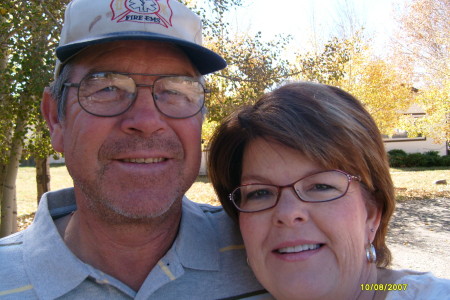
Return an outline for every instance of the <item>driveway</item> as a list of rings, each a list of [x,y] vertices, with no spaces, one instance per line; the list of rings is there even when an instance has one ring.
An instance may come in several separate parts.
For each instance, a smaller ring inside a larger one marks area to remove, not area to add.
[[[397,203],[396,211],[390,224],[390,229],[387,240],[387,244],[391,251],[393,256],[393,269],[410,269],[418,271],[428,271],[439,277],[450,279],[450,194],[449,197],[426,200],[409,200]]]

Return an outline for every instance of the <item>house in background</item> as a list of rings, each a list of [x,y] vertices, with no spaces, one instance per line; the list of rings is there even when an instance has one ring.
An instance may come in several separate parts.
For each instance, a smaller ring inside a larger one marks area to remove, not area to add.
[[[391,137],[386,137],[383,139],[385,146],[387,152],[394,149],[400,149],[408,153],[422,153],[430,151],[437,151],[440,156],[449,155],[449,146],[446,142],[440,143],[436,143],[432,138],[422,137],[408,137],[406,131],[399,130]],[[415,118],[420,118],[425,116],[425,112],[422,108],[417,105],[413,105],[403,114],[407,114],[412,116]]]

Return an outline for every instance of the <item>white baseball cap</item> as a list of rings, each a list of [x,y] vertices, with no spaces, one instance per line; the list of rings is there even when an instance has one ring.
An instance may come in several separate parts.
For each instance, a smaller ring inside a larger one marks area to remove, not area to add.
[[[119,40],[141,40],[162,41],[174,44],[182,49],[201,74],[205,74],[220,70],[226,67],[226,62],[220,55],[202,46],[201,20],[195,13],[176,0],[73,0],[68,4],[65,14],[65,20],[61,34],[60,43],[56,50],[57,61],[55,71],[55,78],[59,73],[62,66],[83,49],[89,46]]]

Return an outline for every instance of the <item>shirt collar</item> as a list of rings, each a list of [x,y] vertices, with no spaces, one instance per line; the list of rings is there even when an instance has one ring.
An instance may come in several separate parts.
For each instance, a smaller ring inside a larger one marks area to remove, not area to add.
[[[185,197],[183,199],[181,224],[178,235],[174,243],[175,250],[183,267],[201,270],[208,270],[219,271],[219,259],[220,255],[219,248],[219,239],[211,221],[206,215],[206,213],[202,210],[202,206],[192,202]]]
[[[55,210],[61,215],[69,213],[75,207],[75,200],[73,189],[65,189],[60,191],[45,194],[41,199],[34,221],[24,233],[24,261],[31,283],[40,297],[46,299],[53,299],[61,296],[65,294],[76,287],[87,278],[90,274],[88,266],[81,261],[67,248],[54,223],[51,215],[49,209]]]

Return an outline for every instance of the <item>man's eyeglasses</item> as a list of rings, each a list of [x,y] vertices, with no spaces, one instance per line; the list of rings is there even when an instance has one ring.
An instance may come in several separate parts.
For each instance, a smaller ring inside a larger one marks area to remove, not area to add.
[[[96,116],[107,117],[111,117],[119,115],[127,111],[133,104],[137,97],[137,87],[150,87],[155,105],[160,112],[167,117],[179,119],[192,117],[202,110],[205,100],[205,93],[210,92],[196,79],[188,76],[132,73],[100,72],[88,74],[78,83],[64,83],[65,87],[78,87],[78,101],[81,107],[87,112]],[[157,77],[152,84],[136,84],[134,80],[130,75],[147,76]]]
[[[282,186],[267,184],[247,184],[237,187],[229,196],[229,198],[237,209],[241,212],[256,212],[270,209],[276,206],[279,200],[281,194],[281,190],[285,188],[292,188],[299,199],[304,202],[309,202],[313,203],[333,201],[342,197],[347,193],[351,181],[361,181],[361,177],[351,175],[339,170],[329,170],[320,172],[303,177],[291,184]]]

